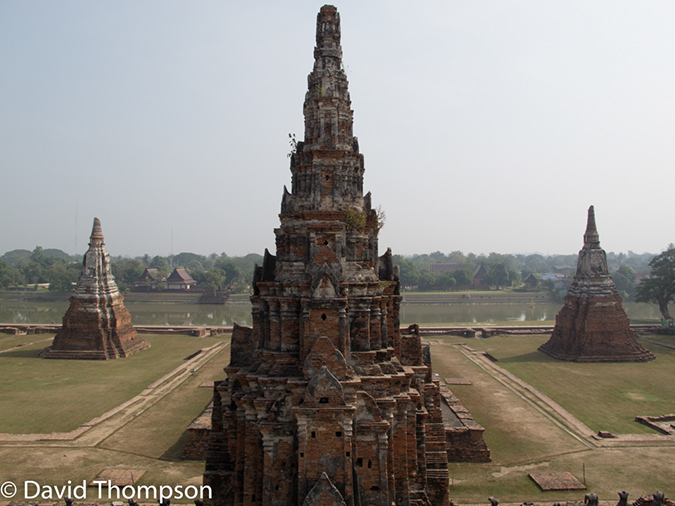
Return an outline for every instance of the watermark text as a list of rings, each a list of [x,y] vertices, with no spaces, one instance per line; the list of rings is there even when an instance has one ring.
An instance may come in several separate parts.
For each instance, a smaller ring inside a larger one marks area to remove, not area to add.
[[[198,499],[212,499],[212,492],[210,486],[180,485],[171,486],[165,485],[127,485],[123,486],[113,485],[111,481],[96,480],[90,484],[98,500],[119,500],[123,499],[150,500],[162,502],[166,499],[187,499],[191,500]],[[51,500],[56,499],[63,499],[67,497],[74,499],[87,499],[87,484],[84,479],[81,484],[73,484],[69,479],[66,485],[60,486],[47,485],[31,480],[25,480],[23,484],[24,499],[28,500],[35,499]],[[6,481],[0,485],[0,497],[7,499],[13,498],[19,490],[17,484],[11,481]]]

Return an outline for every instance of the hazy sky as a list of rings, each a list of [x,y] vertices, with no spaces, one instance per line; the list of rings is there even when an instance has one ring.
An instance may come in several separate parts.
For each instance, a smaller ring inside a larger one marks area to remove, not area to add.
[[[588,205],[594,204],[602,246],[608,251],[661,252],[675,236],[675,2],[598,0],[388,1],[347,0],[336,4],[341,16],[343,49],[354,113],[354,130],[365,158],[365,188],[388,215],[380,236],[380,252],[389,246],[398,254],[434,252],[575,253],[581,247]],[[111,255],[170,254],[179,252],[243,254],[273,250],[283,186],[290,186],[288,133],[303,134],[302,104],[313,62],[316,15],[322,3],[302,1],[42,1],[0,0],[0,252],[39,245],[79,254],[85,252],[94,215],[100,218]]]

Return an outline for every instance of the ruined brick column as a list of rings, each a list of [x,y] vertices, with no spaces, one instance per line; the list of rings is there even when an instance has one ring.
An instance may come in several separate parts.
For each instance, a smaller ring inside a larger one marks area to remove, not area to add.
[[[342,65],[339,15],[334,6],[323,6],[317,18],[314,62],[304,103],[305,133],[291,157],[292,190],[283,189],[279,227],[275,231],[276,255],[265,252],[263,265],[254,269],[253,328],[234,327],[230,365],[224,369],[228,378],[218,386],[213,437],[203,481],[215,489],[213,505],[309,505],[326,504],[367,505],[444,505],[448,503],[447,454],[443,451],[444,437],[436,444],[439,421],[442,432],[439,388],[431,383],[431,365],[423,360],[421,338],[415,326],[405,333],[399,331],[399,269],[393,265],[391,251],[378,258],[378,233],[381,226],[369,194],[363,195],[364,160],[352,131],[353,121],[347,80]]]
[[[112,359],[126,357],[149,347],[149,343],[139,337],[131,323],[131,318],[123,303],[123,298],[118,289],[110,269],[110,257],[105,247],[100,221],[95,217],[88,250],[84,256],[82,271],[74,295],[70,297],[70,306],[63,318],[62,328],[55,337],[52,345],[41,352],[42,358],[75,359]]]
[[[579,254],[576,274],[565,298],[565,304],[557,316],[553,334],[539,349],[556,359],[581,362],[640,362],[654,360],[654,355],[643,347],[637,340],[635,334],[630,328],[629,320],[621,305],[622,301],[610,276],[608,270],[605,251],[601,248],[595,220],[594,207],[588,209],[587,229],[584,235],[584,245]]]

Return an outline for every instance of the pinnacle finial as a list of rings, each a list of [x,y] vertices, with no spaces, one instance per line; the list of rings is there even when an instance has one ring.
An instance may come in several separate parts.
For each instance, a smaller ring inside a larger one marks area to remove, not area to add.
[[[98,239],[103,240],[104,238],[102,231],[101,224],[99,219],[95,217],[94,219],[92,231],[90,238],[91,240]]]
[[[315,69],[331,69],[338,72],[341,68],[342,51],[341,48],[341,37],[340,16],[336,8],[330,5],[324,5],[321,9],[317,16],[316,31],[316,46],[314,50],[315,65]]]
[[[586,231],[584,235],[584,245],[592,246],[600,244],[599,236],[596,225],[594,210],[594,206],[591,205],[588,210],[588,216],[587,227]]]
[[[340,22],[340,17],[336,7],[329,5],[325,5],[321,8],[317,18],[316,43],[318,48],[336,49],[339,48],[341,35]]]

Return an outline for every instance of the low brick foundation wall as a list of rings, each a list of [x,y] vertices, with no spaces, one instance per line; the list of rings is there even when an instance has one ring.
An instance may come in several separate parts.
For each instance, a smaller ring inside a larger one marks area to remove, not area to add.
[[[194,420],[188,428],[189,439],[184,448],[181,457],[182,460],[205,460],[207,454],[209,442],[209,436],[211,429],[213,403],[211,403],[199,417]]]
[[[483,435],[485,429],[475,421],[469,412],[446,386],[441,386],[441,397],[444,404],[444,417],[448,462],[463,462],[484,463],[491,462],[490,451],[485,443]]]

